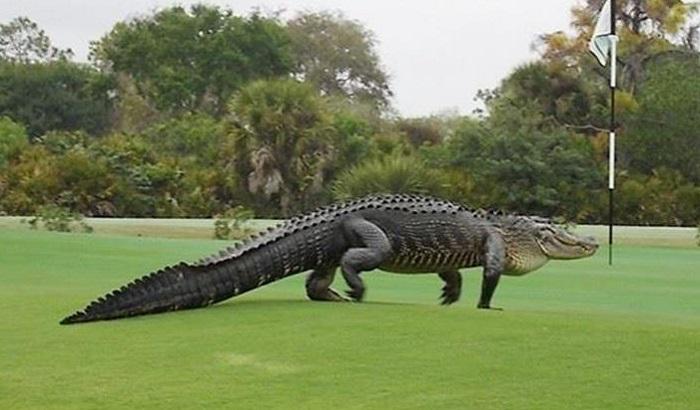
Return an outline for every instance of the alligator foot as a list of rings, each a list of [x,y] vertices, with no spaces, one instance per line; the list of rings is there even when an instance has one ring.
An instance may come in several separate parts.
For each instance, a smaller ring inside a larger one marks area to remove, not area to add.
[[[460,297],[460,292],[455,290],[455,289],[448,286],[442,287],[442,293],[440,297],[442,305],[449,305],[453,303],[458,301]]]
[[[347,296],[348,296],[353,300],[357,302],[361,302],[364,296],[365,291],[365,287],[357,287],[349,290],[345,292]]]
[[[352,301],[329,287],[332,281],[336,270],[332,268],[327,269],[321,269],[313,271],[307,278],[306,285],[307,296],[312,300],[317,301],[330,301],[335,302]]]
[[[462,282],[462,277],[458,271],[448,271],[444,272],[440,272],[439,275],[441,279],[445,282],[445,284],[442,289],[441,302],[442,305],[448,305],[453,303],[459,300],[461,292]]]

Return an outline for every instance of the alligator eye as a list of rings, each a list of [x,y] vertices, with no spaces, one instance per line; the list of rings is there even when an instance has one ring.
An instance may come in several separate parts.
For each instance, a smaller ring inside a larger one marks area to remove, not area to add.
[[[538,233],[538,237],[543,238],[548,238],[556,233],[549,227],[542,227],[541,229],[537,231]]]

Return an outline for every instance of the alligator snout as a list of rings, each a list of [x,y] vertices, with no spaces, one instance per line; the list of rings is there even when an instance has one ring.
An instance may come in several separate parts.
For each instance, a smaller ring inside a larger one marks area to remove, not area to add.
[[[599,247],[600,246],[594,236],[587,236],[582,238],[581,242],[584,247],[592,252],[595,252]]]

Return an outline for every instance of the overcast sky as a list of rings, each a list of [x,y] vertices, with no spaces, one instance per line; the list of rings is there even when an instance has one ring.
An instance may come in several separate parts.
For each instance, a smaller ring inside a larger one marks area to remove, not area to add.
[[[254,0],[218,1],[210,0],[203,3],[220,5],[241,13],[248,12],[255,6],[265,10],[286,10],[285,16],[291,16],[297,11],[333,10],[343,12],[347,17],[358,20],[375,33],[382,64],[390,75],[391,87],[395,91],[394,105],[403,116],[429,115],[447,110],[469,113],[477,106],[474,97],[478,89],[495,87],[514,67],[535,58],[531,46],[539,34],[568,29],[569,10],[578,0],[344,0],[299,0],[295,1],[273,0]],[[130,0],[0,0],[0,23],[21,15],[29,17],[47,32],[57,47],[73,49],[78,60],[85,61],[90,41],[100,38],[118,21],[145,14],[157,8],[175,4],[186,5],[200,1]]]

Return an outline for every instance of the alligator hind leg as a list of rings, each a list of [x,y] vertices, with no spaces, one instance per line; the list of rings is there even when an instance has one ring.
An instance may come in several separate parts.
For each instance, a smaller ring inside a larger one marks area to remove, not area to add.
[[[454,271],[439,272],[440,277],[445,283],[442,289],[441,302],[442,305],[448,305],[453,303],[459,300],[461,292],[462,284],[462,276],[458,271],[454,270]]]
[[[344,228],[349,236],[353,238],[353,246],[345,252],[341,259],[341,270],[344,278],[350,288],[347,294],[353,299],[357,301],[361,301],[365,292],[365,287],[362,280],[359,275],[361,272],[375,269],[381,265],[391,254],[391,245],[385,233],[376,225],[368,221],[361,219],[355,219],[345,223]]]
[[[331,268],[314,270],[306,279],[306,292],[309,299],[316,301],[347,301],[350,300],[340,294],[330,287],[335,275],[335,267]]]

